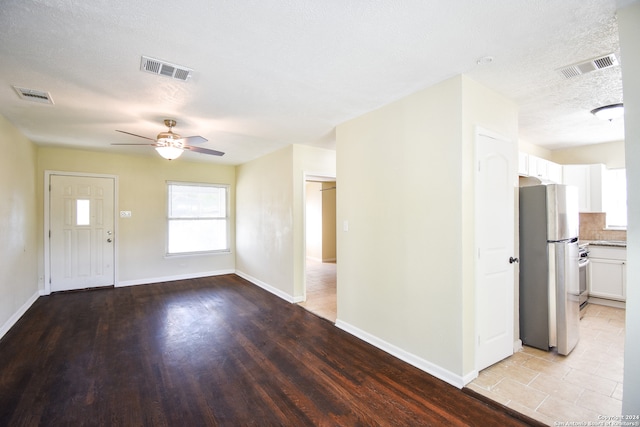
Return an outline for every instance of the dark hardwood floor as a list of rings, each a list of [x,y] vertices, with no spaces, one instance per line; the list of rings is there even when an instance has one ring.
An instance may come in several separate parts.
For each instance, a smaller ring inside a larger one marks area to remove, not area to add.
[[[197,426],[216,425],[299,426],[322,425],[358,426],[479,425],[518,426],[536,422],[517,419],[365,343],[298,306],[286,302],[234,275],[222,276],[143,286],[55,294],[38,300],[0,342],[0,426],[72,425],[127,426]]]

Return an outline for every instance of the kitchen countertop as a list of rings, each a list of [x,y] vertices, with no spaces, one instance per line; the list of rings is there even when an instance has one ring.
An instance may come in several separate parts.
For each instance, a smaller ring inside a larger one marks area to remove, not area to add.
[[[602,246],[619,247],[626,248],[627,244],[627,242],[626,241],[614,240],[581,240],[580,239],[579,244],[587,244],[597,246]]]

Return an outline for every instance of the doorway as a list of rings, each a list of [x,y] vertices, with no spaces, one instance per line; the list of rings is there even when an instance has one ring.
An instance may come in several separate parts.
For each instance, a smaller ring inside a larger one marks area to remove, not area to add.
[[[299,304],[313,313],[335,323],[337,315],[336,272],[336,182],[334,177],[314,177],[306,178],[305,185],[305,300]]]
[[[64,173],[46,172],[46,184],[49,190],[45,195],[45,236],[49,236],[45,241],[45,293],[61,291],[109,286],[115,285],[115,200],[116,178],[111,176],[87,175]]]

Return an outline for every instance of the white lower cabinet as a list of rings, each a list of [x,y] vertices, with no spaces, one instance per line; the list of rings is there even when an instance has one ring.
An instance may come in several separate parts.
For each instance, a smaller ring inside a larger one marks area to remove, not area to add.
[[[626,297],[626,248],[591,246],[589,248],[590,253],[589,258],[590,283],[589,296],[609,299],[621,301],[625,301]]]

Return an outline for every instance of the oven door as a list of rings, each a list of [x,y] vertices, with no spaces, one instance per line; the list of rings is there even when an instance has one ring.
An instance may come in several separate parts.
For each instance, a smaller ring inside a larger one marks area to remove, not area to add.
[[[580,307],[581,311],[586,307],[588,298],[588,271],[589,259],[585,257],[581,257],[579,260],[579,299]]]

